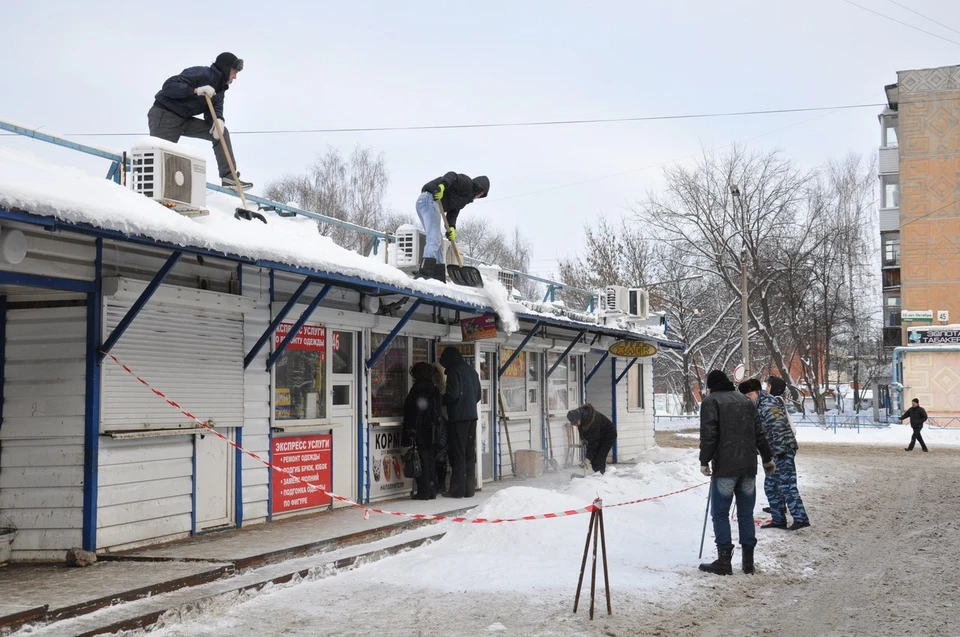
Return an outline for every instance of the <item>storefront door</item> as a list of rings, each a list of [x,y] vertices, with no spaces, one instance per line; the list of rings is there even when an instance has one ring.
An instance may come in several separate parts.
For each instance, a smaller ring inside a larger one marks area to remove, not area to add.
[[[478,452],[480,476],[477,482],[494,480],[495,455],[493,416],[492,406],[494,405],[495,389],[493,383],[495,365],[494,352],[492,348],[488,350],[479,346],[477,371],[480,377],[481,387],[481,401],[478,407],[479,426],[478,437],[479,447]]]

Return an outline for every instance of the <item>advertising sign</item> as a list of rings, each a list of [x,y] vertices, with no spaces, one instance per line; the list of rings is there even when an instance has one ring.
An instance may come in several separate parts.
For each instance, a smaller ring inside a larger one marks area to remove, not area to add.
[[[632,340],[616,341],[607,350],[612,356],[626,358],[635,358],[650,357],[656,355],[657,349],[655,345],[641,341]]]
[[[463,342],[469,342],[486,339],[494,338],[497,336],[496,319],[495,315],[491,313],[487,313],[482,316],[464,319],[461,319],[460,324]]]
[[[914,329],[908,330],[908,344],[960,344],[960,329],[947,329],[929,328],[927,329]]]
[[[933,318],[933,310],[902,310],[901,315],[901,320],[905,322],[932,322]]]
[[[332,482],[332,434],[274,438],[273,443],[273,464],[326,491],[330,491]],[[310,489],[307,485],[291,476],[281,472],[274,472],[272,487],[272,513],[279,513],[328,505],[332,501],[323,491]]]
[[[394,497],[398,494],[408,493],[412,490],[413,479],[404,478],[402,469],[401,426],[372,427],[370,434],[371,442],[370,465],[370,474],[372,478],[370,496],[371,500],[387,497]]]
[[[321,360],[325,360],[325,350],[326,328],[322,326],[304,325],[287,347],[288,350],[303,350],[320,352]],[[281,323],[275,333],[275,346],[277,348],[293,327],[293,323]]]

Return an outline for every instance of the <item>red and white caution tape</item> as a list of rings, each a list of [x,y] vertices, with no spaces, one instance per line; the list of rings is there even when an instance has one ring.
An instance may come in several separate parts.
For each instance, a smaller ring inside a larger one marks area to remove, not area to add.
[[[313,491],[323,492],[326,496],[364,511],[363,518],[368,519],[370,513],[375,513],[420,520],[478,524],[495,524],[546,519],[553,519],[592,512],[603,507],[600,497],[592,503],[580,508],[548,513],[510,518],[473,518],[400,512],[368,507],[337,494],[327,491],[321,487],[306,480],[284,468],[274,465],[256,453],[247,450],[189,412],[134,372],[111,353],[102,352],[153,393],[185,416],[234,448],[262,463],[272,470],[289,476]],[[673,492],[608,506],[613,507],[624,506],[663,498],[691,490],[710,483],[706,482]]]

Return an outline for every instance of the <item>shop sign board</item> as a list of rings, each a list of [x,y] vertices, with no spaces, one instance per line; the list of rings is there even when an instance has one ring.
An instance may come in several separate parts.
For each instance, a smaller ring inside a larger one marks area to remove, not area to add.
[[[332,434],[286,437],[273,438],[273,464],[318,487],[323,490],[312,490],[305,484],[286,473],[274,471],[272,487],[272,513],[280,513],[329,505],[332,499],[323,492],[331,490],[332,480]]]
[[[295,350],[317,351],[321,353],[321,360],[324,359],[326,332],[326,328],[322,326],[308,325],[303,325],[286,349]],[[275,333],[275,341],[274,346],[277,348],[293,327],[293,323],[281,323]]]
[[[412,490],[413,479],[403,477],[402,464],[402,426],[372,426],[370,433],[371,444],[370,463],[371,488],[370,499],[376,499],[408,493]]]
[[[932,322],[933,318],[933,310],[902,310],[901,315],[901,320],[904,322]]]
[[[635,340],[624,340],[613,343],[607,350],[612,356],[624,358],[638,358],[651,357],[657,354],[657,347],[651,343]]]
[[[924,329],[912,329],[908,330],[908,344],[960,344],[960,329],[953,328],[949,329],[928,328]]]
[[[471,342],[485,339],[496,338],[497,334],[496,317],[493,313],[486,313],[481,316],[472,318],[462,319],[460,323],[462,338],[462,342]]]

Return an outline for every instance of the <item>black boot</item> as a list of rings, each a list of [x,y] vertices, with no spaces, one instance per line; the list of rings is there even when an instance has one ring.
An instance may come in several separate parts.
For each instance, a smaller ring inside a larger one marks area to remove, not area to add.
[[[733,552],[733,548],[718,548],[718,559],[711,563],[703,563],[699,565],[699,570],[720,575],[732,575],[732,567],[731,563]]]
[[[446,284],[446,265],[443,263],[435,263],[433,270],[433,278],[442,282]]]
[[[436,259],[432,258],[423,258],[420,268],[415,278],[427,278],[425,279],[433,278],[436,265]]]
[[[741,546],[742,568],[744,574],[754,574],[755,570],[754,565],[754,547]]]

